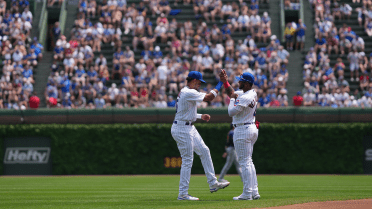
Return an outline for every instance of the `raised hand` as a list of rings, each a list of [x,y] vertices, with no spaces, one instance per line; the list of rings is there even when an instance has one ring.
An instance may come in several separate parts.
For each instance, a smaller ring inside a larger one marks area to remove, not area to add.
[[[219,75],[220,77],[220,82],[221,80],[224,84],[225,83],[229,80],[228,79],[227,75],[224,69],[222,69]]]

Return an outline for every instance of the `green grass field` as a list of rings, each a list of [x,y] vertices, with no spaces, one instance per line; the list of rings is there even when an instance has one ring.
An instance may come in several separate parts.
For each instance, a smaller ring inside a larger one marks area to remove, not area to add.
[[[230,186],[213,194],[209,192],[209,188],[204,175],[192,175],[189,193],[193,196],[199,197],[201,201],[177,201],[179,176],[162,176],[72,176],[50,177],[0,177],[0,208],[117,208],[248,208],[276,206],[319,201],[357,199],[372,198],[372,176],[361,176],[347,175],[343,176],[329,175],[258,175],[259,188],[261,199],[252,201],[233,201],[232,197],[240,195],[242,191],[242,183],[238,176],[225,176],[231,182]]]

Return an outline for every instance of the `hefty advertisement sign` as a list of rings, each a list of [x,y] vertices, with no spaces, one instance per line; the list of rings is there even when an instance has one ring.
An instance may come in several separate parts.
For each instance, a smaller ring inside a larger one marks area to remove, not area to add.
[[[50,138],[42,137],[14,137],[12,138],[5,138],[4,141],[3,167],[4,175],[52,175],[52,155],[51,142]]]
[[[49,162],[50,151],[50,147],[8,147],[10,148],[6,148],[4,159],[4,164],[45,164]]]

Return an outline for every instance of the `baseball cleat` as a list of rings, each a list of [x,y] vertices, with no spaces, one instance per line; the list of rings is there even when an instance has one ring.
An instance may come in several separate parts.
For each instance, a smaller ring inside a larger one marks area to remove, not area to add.
[[[220,189],[224,189],[225,187],[229,186],[230,182],[226,181],[227,182],[218,182],[212,186],[210,186],[210,191],[211,193],[216,192]]]
[[[199,200],[199,198],[191,196],[189,194],[182,196],[178,196],[177,200],[187,200],[194,201]]]
[[[236,197],[233,197],[233,200],[252,200],[252,197],[250,196],[245,196],[242,194]]]
[[[222,183],[229,182],[227,180],[223,179],[219,179],[218,182]]]
[[[257,200],[260,199],[260,195],[258,194],[254,195],[253,196],[253,200]]]

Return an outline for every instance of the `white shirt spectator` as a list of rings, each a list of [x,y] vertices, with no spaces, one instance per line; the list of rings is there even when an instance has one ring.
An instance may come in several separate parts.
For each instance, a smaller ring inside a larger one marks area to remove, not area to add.
[[[338,87],[337,81],[335,80],[333,80],[329,79],[329,80],[325,82],[324,86],[330,89],[333,89]]]
[[[32,26],[30,22],[27,21],[26,20],[22,26],[22,29],[28,31],[30,31],[32,28]]]
[[[158,36],[166,32],[167,31],[165,27],[161,25],[157,25],[159,26],[156,26],[155,31],[156,35],[158,35]]]
[[[323,98],[324,100],[324,101],[329,103],[331,101],[332,95],[331,95],[327,93],[326,94],[322,94],[318,95],[318,102],[320,102]]]
[[[211,0],[204,0],[203,6],[205,7],[209,7],[210,3],[211,5]]]
[[[100,65],[98,64],[106,66],[107,65],[107,61],[105,57],[102,58],[102,59],[99,57],[98,57],[95,62],[96,65]]]
[[[107,4],[109,7],[112,6],[117,6],[117,1],[115,0],[108,0],[107,3]]]
[[[208,56],[209,57],[203,57],[202,62],[203,66],[206,68],[211,68],[213,63],[213,61],[212,57]]]
[[[310,101],[314,102],[315,100],[315,94],[311,93],[305,93],[303,97],[304,101],[307,102],[312,102]]]
[[[246,38],[245,40],[244,38],[244,43],[243,41],[244,45],[248,45],[250,47],[254,47],[256,45],[254,39],[250,38]]]
[[[111,101],[115,100],[115,98],[119,93],[119,89],[117,88],[115,83],[111,84],[113,85],[108,89],[108,94]]]
[[[260,24],[261,20],[260,16],[258,15],[251,15],[250,18],[250,22],[254,25]]]
[[[224,5],[223,6],[221,10],[223,12],[231,12],[232,10],[232,6],[230,5],[226,5],[228,4]]]
[[[95,104],[97,109],[101,109],[104,108],[105,104],[105,100],[102,98],[95,98],[94,100],[94,104]]]
[[[158,74],[160,80],[166,80],[167,78],[168,69],[166,65],[162,65],[157,68]]]
[[[350,61],[350,63],[358,63],[359,55],[359,53],[357,52],[353,53],[355,52],[350,52],[348,56],[348,58]]]
[[[22,14],[22,18],[25,19],[31,18],[30,19],[31,22],[33,17],[33,16],[31,12],[30,11],[26,11],[26,9]]]
[[[278,50],[277,53],[278,57],[282,60],[286,59],[289,54],[289,52],[287,50],[283,49],[282,50]]]
[[[73,58],[78,59],[84,59],[84,52],[83,54],[84,49],[83,51],[79,50],[80,51],[76,50],[75,50],[72,55]]]
[[[345,6],[341,5],[340,8],[340,9],[343,13],[347,14],[351,13],[352,9],[352,7],[348,4],[343,5]]]
[[[140,16],[137,16],[135,20],[136,20],[137,24],[139,22],[144,23],[145,20],[143,16],[142,15],[138,15]]]
[[[117,28],[116,30],[116,34],[120,36],[122,35],[122,32],[120,28]]]
[[[358,39],[355,39],[355,37],[352,41],[352,44],[357,46],[361,46],[364,47],[365,43],[363,39],[364,38],[358,37]]]
[[[342,101],[345,101],[349,99],[350,97],[348,93],[346,92],[342,93],[340,93],[340,95],[342,99]]]
[[[142,71],[146,69],[146,64],[142,63],[141,65],[141,63],[137,63],[135,66],[135,67],[139,72],[139,74],[142,74]]]
[[[20,62],[22,59],[23,58],[23,54],[19,51],[15,51],[12,56],[14,62]]]
[[[75,63],[74,59],[72,58],[65,58],[63,62],[64,65],[69,67],[73,67]]]
[[[249,19],[248,15],[240,15],[238,18],[238,23],[245,24],[250,22],[250,17]]]
[[[122,22],[123,26],[125,23],[129,23],[130,25],[130,27],[133,23],[132,18],[130,17],[123,17]]]
[[[223,57],[225,52],[225,50],[223,46],[224,45],[217,43],[219,44],[216,44],[217,53],[221,56],[219,57]]]
[[[101,28],[97,27],[98,28],[93,28],[92,31],[92,35],[97,36],[103,35],[102,34],[104,30],[105,29]]]
[[[286,101],[288,101],[288,96],[287,95],[283,95],[279,94],[277,98],[280,103],[281,104],[282,104]]]
[[[195,61],[200,64],[201,63],[202,63],[203,58],[200,54],[198,55],[194,55],[192,58],[193,61]]]

